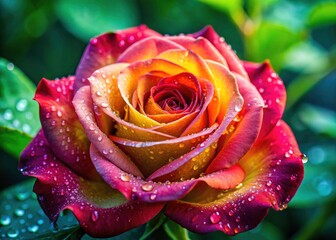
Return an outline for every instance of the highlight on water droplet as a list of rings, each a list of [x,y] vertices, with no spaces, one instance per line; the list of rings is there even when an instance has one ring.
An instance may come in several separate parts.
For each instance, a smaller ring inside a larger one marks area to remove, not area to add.
[[[219,213],[220,212],[215,212],[211,214],[210,217],[210,222],[214,224],[218,223],[220,221],[221,217]]]
[[[97,212],[96,210],[92,212],[91,217],[92,221],[94,222],[98,221],[99,217],[99,215],[98,210]]]
[[[11,219],[10,216],[6,215],[1,215],[0,218],[0,225],[2,226],[6,226],[10,224],[11,223]]]
[[[303,163],[307,163],[308,162],[308,158],[306,154],[301,154],[301,158]]]
[[[141,186],[143,187],[141,187],[143,191],[149,192],[149,191],[153,190],[154,186],[150,183],[145,183],[145,184]]]
[[[27,99],[20,99],[16,104],[16,109],[21,112],[26,110],[28,105],[28,103]]]

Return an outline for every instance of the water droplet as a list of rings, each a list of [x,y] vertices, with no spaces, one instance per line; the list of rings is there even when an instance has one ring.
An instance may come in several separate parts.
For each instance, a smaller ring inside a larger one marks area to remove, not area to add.
[[[17,102],[16,107],[16,109],[21,112],[21,111],[25,111],[27,109],[28,101],[25,99],[21,99]]]
[[[199,167],[198,163],[197,165],[196,163],[193,167],[193,170],[197,170]]]
[[[151,194],[150,197],[151,200],[155,200],[157,196],[156,194]]]
[[[8,230],[7,235],[9,238],[15,238],[19,236],[19,231],[16,229],[15,229],[12,228]]]
[[[95,222],[99,219],[99,215],[98,210],[97,212],[96,210],[92,212],[91,217],[92,221]]]
[[[269,187],[273,184],[271,183],[273,182],[269,181],[265,184]]]
[[[101,106],[105,108],[109,106],[108,103],[104,102],[100,104],[102,105]]]
[[[22,209],[15,209],[14,212],[15,215],[19,217],[23,216],[25,213],[26,212]]]
[[[130,180],[130,176],[127,174],[122,174],[120,178],[121,178],[121,180],[125,182],[129,182]]]
[[[301,154],[301,158],[303,163],[307,163],[308,162],[308,158],[306,154]]]
[[[147,191],[146,192],[150,191],[155,187],[150,183],[145,183],[145,184],[141,186],[143,187],[141,187],[143,191]]]
[[[182,148],[186,145],[184,143],[180,143],[179,146],[181,148]]]
[[[21,201],[23,201],[29,198],[31,195],[29,191],[25,192],[20,192],[16,194],[16,198]]]
[[[23,124],[22,128],[23,132],[28,133],[30,133],[31,129],[30,125],[29,125],[25,123],[26,124]]]
[[[13,114],[11,110],[9,109],[7,109],[3,114],[3,118],[6,120],[12,120],[13,118]]]
[[[98,136],[97,140],[100,142],[101,140],[102,142],[102,136]]]
[[[291,175],[290,178],[291,181],[295,181],[297,178],[295,175]]]
[[[0,220],[0,225],[5,226],[9,225],[11,222],[11,218],[9,216],[5,215],[1,215]]]
[[[210,216],[210,219],[211,223],[215,224],[219,222],[221,219],[221,215],[220,217],[219,212],[214,212],[216,213],[212,213]]]
[[[57,112],[57,116],[60,117],[62,117],[62,113],[59,109]]]
[[[234,107],[235,111],[237,111],[238,112],[242,110],[242,105],[237,105]]]
[[[27,228],[29,232],[34,233],[35,233],[39,230],[39,226],[37,225],[31,225],[33,226],[28,226],[28,228]]]
[[[283,188],[279,185],[277,185],[276,189],[279,191]]]
[[[11,71],[14,69],[14,64],[10,62],[7,64],[7,68],[10,72]]]

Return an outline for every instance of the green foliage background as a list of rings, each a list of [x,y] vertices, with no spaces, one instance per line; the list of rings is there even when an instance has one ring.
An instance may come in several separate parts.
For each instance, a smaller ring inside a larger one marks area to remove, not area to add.
[[[0,47],[0,88],[0,191],[0,237],[36,238],[75,239],[82,234],[70,212],[65,212],[59,222],[60,230],[56,231],[49,230],[48,222],[36,203],[36,197],[31,193],[32,183],[26,180],[17,170],[17,160],[21,151],[39,129],[37,104],[32,99],[36,85],[42,77],[53,79],[74,74],[77,65],[88,40],[95,35],[144,23],[158,32],[172,35],[197,31],[209,23],[231,45],[241,59],[260,62],[268,58],[286,84],[288,96],[286,113],[284,117],[294,131],[302,151],[308,155],[309,161],[305,166],[305,178],[301,187],[286,211],[282,212],[271,211],[262,224],[252,231],[238,235],[232,239],[329,239],[335,238],[336,214],[336,58],[336,1],[330,0],[227,0],[223,1],[209,0],[102,0],[98,1],[90,0],[0,0],[0,20],[1,24]],[[144,237],[150,235],[149,239],[230,239],[220,232],[203,235],[189,233],[161,217],[140,228],[113,239],[130,239]],[[91,239],[87,235],[83,239]]]

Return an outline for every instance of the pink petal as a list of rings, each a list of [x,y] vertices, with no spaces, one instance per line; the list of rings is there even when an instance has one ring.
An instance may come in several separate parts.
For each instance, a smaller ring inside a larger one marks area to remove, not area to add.
[[[96,148],[92,145],[91,152],[91,156],[97,170],[101,175],[105,181],[107,183],[113,188],[117,189],[124,194],[126,198],[135,200],[139,199],[144,202],[159,202],[175,200],[183,197],[194,187],[196,183],[204,182],[209,186],[218,189],[222,189],[224,190],[232,188],[238,185],[244,179],[245,174],[241,167],[237,165],[230,168],[201,177],[197,179],[193,179],[179,182],[157,182],[149,181],[136,177],[121,170],[98,152]]]
[[[181,175],[179,173],[181,167],[189,163],[192,159],[200,154],[213,144],[220,138],[227,127],[241,109],[243,105],[243,100],[241,96],[237,91],[232,91],[230,99],[227,105],[225,117],[221,123],[220,121],[219,127],[206,139],[199,145],[189,152],[177,159],[155,171],[149,178],[150,179],[164,178],[168,179],[172,177],[174,178]]]
[[[264,136],[272,130],[275,125],[281,118],[283,114],[285,108],[286,98],[286,93],[284,85],[282,81],[272,68],[269,62],[266,62],[259,64],[247,62],[244,63],[244,67],[248,74],[251,81],[255,86],[264,100],[265,107],[264,112],[262,127],[260,134],[262,136]]]
[[[165,214],[170,218],[190,230],[197,232],[209,232],[219,230],[229,235],[233,235],[256,227],[266,215],[270,206],[276,210],[282,210],[286,208],[288,203],[296,192],[303,178],[303,166],[300,153],[295,139],[290,129],[284,122],[280,121],[272,131],[249,151],[239,163],[245,171],[246,176],[242,184],[231,191],[220,191],[208,188],[204,186],[191,191],[182,201],[176,201],[168,203]]]
[[[60,162],[52,152],[41,130],[29,145],[22,154],[19,165],[20,169],[24,175],[32,176],[37,178],[34,189],[43,210],[52,222],[56,222],[60,212],[65,209],[70,209],[78,220],[85,232],[94,237],[108,237],[119,234],[133,228],[145,223],[155,216],[162,209],[163,205],[156,203],[148,204],[135,201],[129,201],[119,192],[111,188],[103,182],[85,180],[77,175]]]
[[[90,43],[87,47],[82,57],[79,65],[76,72],[76,77],[75,90],[79,89],[81,86],[88,85],[88,79],[94,71],[102,67],[116,62],[117,58],[130,46],[139,41],[145,38],[152,36],[161,36],[160,34],[148,28],[144,25],[124,30],[118,31],[115,33],[107,33],[99,36],[95,38],[91,39]]]
[[[224,40],[223,38],[220,38],[213,28],[210,26],[208,26],[197,32],[190,35],[195,38],[202,37],[210,41],[217,49],[224,58],[225,59],[230,70],[238,74],[239,74],[245,78],[247,78],[247,75],[240,60],[231,48]]]
[[[124,62],[131,63],[142,60],[146,60],[154,58],[161,53],[168,50],[173,49],[183,49],[183,47],[163,37],[149,37],[147,38],[142,40],[134,44],[130,47],[124,52],[119,57],[117,61],[120,62]]]
[[[43,131],[53,151],[57,157],[71,169],[81,176],[91,179],[98,179],[99,177],[93,166],[88,153],[89,147],[89,141],[86,136],[84,130],[79,121],[72,104],[74,77],[69,77],[53,81],[42,79],[39,84],[35,96],[35,100],[39,103],[40,109],[40,117]]]
[[[223,56],[222,56],[214,46],[208,39],[201,37],[197,37],[197,40],[193,37],[185,36],[172,36],[167,38],[170,40],[182,46],[186,49],[188,50],[192,50],[194,52],[202,58],[206,60],[212,60],[219,63],[224,64],[222,65],[227,66],[227,63]]]
[[[263,116],[263,100],[258,92],[252,84],[241,77],[237,76],[237,80],[239,91],[245,101],[242,109],[238,116],[233,120],[228,128],[227,134],[222,137],[221,148],[218,153],[209,166],[206,173],[212,172],[227,168],[237,163],[250,149],[256,140],[260,130]]]
[[[89,86],[84,86],[77,92],[74,98],[73,103],[80,122],[83,126],[87,136],[91,143],[97,147],[101,153],[102,153],[111,161],[117,166],[125,171],[133,174],[137,176],[142,176],[142,174],[138,168],[134,164],[125,153],[124,153],[109,139],[107,135],[101,131],[96,122],[94,113],[93,109],[93,105]]]

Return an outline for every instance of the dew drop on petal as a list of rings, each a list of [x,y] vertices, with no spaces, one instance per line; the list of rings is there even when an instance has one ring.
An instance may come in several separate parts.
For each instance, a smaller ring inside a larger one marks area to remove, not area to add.
[[[93,222],[94,222],[98,221],[99,217],[99,215],[98,211],[93,211],[91,215],[91,218]]]
[[[121,180],[125,182],[129,182],[130,180],[130,176],[127,174],[122,174],[120,178],[121,178]]]
[[[157,195],[155,194],[151,194],[150,197],[151,200],[155,200]]]
[[[153,185],[150,183],[145,183],[145,184],[141,186],[143,187],[141,187],[143,191],[149,192],[150,191],[153,189]]]
[[[219,216],[219,212],[214,212],[216,213],[212,213],[210,216],[210,219],[211,223],[215,224],[219,222],[221,219],[220,214]]]
[[[238,112],[242,110],[242,105],[235,105],[234,109],[236,109],[234,110]]]
[[[303,163],[307,163],[308,162],[308,158],[306,154],[301,154],[301,158]]]

